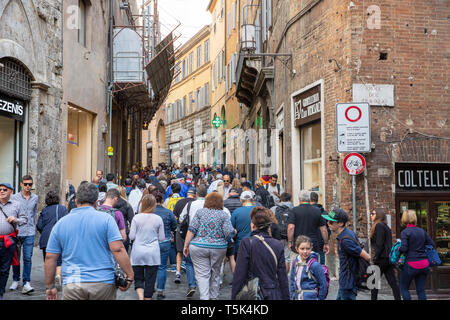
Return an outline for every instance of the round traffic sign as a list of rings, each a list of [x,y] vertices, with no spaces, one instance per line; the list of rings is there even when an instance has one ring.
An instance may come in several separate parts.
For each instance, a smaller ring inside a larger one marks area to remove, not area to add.
[[[362,112],[360,108],[356,106],[350,106],[350,107],[346,109],[345,114],[346,119],[351,122],[355,122],[361,119],[362,115]]]
[[[345,170],[351,175],[358,175],[364,171],[366,163],[364,157],[357,153],[349,153],[344,159],[343,165]]]

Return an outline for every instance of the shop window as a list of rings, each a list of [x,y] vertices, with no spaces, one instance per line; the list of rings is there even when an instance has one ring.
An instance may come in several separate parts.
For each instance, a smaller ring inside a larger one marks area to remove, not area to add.
[[[301,128],[301,161],[302,183],[302,189],[305,189],[317,192],[320,197],[319,201],[321,202],[322,196],[322,156],[321,152],[322,148],[321,141],[321,123],[316,123]]]
[[[15,161],[15,120],[5,117],[0,117],[0,152],[2,156],[0,159],[0,180],[13,184],[14,177]]]
[[[450,266],[450,201],[439,201],[434,203],[435,208],[436,212],[436,247],[439,255],[444,266]]]
[[[400,203],[401,212],[403,212],[407,210],[411,210],[415,211],[417,219],[417,226],[423,229],[428,232],[427,221],[428,214],[427,201],[406,201]],[[401,224],[400,228],[401,232],[403,229],[407,227],[402,225]]]

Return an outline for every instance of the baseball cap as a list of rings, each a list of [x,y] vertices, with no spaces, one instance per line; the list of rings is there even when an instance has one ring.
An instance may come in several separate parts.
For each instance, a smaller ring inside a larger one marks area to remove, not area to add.
[[[334,208],[327,214],[322,216],[324,219],[335,222],[344,222],[344,223],[348,221],[348,216],[346,212],[343,209],[339,208]]]
[[[14,190],[14,189],[11,184],[7,183],[0,183],[0,186],[4,186],[12,190]]]
[[[194,188],[189,188],[189,191],[188,189],[187,194],[196,194],[196,189]]]
[[[249,200],[253,200],[253,193],[250,191],[245,191],[241,193],[240,198],[240,199],[245,201]]]

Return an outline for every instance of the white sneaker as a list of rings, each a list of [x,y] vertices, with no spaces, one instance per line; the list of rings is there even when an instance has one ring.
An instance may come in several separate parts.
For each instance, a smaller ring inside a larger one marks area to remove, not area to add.
[[[30,293],[34,291],[34,288],[32,288],[29,282],[26,282],[23,287],[22,293],[25,294],[26,294]]]
[[[10,287],[10,290],[17,290],[19,283],[18,281],[13,281]]]

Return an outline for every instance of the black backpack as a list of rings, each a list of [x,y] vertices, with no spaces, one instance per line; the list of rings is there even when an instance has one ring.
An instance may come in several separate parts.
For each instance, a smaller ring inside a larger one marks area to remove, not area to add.
[[[278,222],[278,226],[280,227],[280,231],[282,239],[287,239],[288,219],[289,212],[290,208],[288,206],[282,205],[281,206],[277,206],[275,212],[275,216]]]
[[[359,290],[368,290],[367,279],[373,274],[368,272],[368,267],[369,268],[371,264],[359,256],[358,258],[354,257],[357,267],[355,273],[351,268],[348,260],[349,257],[342,245],[342,240],[346,238],[356,242],[354,238],[350,236],[343,236],[340,240],[341,249],[344,254],[348,270],[349,270],[355,279],[356,285]],[[362,248],[365,247],[360,243],[357,244]]]
[[[181,238],[184,239],[186,238],[186,235],[188,231],[190,221],[190,217],[189,215],[192,202],[191,200],[187,205],[187,212],[186,216],[182,222],[181,223],[179,229],[179,233]]]

